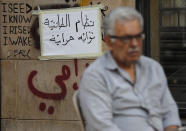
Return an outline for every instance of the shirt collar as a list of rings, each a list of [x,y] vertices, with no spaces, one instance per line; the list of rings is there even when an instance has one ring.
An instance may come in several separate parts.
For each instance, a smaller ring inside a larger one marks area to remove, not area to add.
[[[106,52],[105,57],[105,67],[108,69],[113,70],[118,69],[118,66],[111,53],[111,51],[107,51],[109,52]]]
[[[131,81],[129,74],[124,70],[119,67],[113,57],[111,53],[111,51],[107,51],[109,52],[106,52],[105,57],[105,68],[111,70],[117,70],[123,78],[130,82],[131,84],[135,84]],[[136,76],[136,83],[137,81],[140,73],[141,63],[141,55],[140,57],[136,63],[135,62]]]

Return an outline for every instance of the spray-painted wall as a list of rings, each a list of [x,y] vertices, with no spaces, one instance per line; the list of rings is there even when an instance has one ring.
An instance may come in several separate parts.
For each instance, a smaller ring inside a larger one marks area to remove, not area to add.
[[[46,0],[48,1],[40,0],[0,0],[0,42],[1,72],[1,130],[4,131],[74,131],[80,131],[80,123],[75,111],[72,101],[72,96],[75,91],[78,90],[78,83],[81,77],[83,70],[94,60],[92,59],[64,60],[41,61],[37,59],[40,55],[39,42],[39,35],[37,31],[38,27],[36,20],[37,16],[32,16],[32,10],[36,8],[39,5],[41,9],[52,8],[60,8],[78,6],[86,5],[103,4],[102,15],[103,17],[109,10],[122,5],[134,6],[135,4],[134,0],[80,0]],[[107,50],[103,41],[103,51]]]

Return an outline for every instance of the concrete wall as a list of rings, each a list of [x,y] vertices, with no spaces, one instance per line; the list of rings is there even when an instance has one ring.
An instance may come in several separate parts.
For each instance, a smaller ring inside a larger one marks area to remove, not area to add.
[[[80,5],[95,4],[102,4],[106,7],[102,13],[103,17],[110,10],[121,5],[128,5],[134,7],[135,3],[134,0],[86,0],[82,1],[76,0],[25,0],[0,0],[0,32],[0,43],[1,73],[1,130],[4,131],[73,131],[80,131],[80,121],[76,114],[72,101],[73,94],[78,88],[78,83],[84,70],[94,59],[63,60],[42,61],[38,60],[38,56],[40,56],[40,49],[35,48],[35,45],[39,45],[39,41],[35,41],[33,37],[30,33],[30,30],[34,21],[37,17],[32,15],[32,10],[39,5],[41,6],[39,7],[57,5],[62,5],[66,4],[71,6],[80,3]],[[103,51],[107,50],[103,42]]]

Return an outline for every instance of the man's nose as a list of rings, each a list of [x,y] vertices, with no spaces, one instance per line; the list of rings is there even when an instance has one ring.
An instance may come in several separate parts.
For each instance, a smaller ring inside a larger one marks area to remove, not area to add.
[[[133,37],[131,42],[131,46],[135,47],[138,46],[139,42],[135,37]]]

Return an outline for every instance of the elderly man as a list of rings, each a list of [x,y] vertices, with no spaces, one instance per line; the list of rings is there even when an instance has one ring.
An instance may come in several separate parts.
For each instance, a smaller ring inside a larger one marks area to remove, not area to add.
[[[109,15],[105,17],[103,25],[105,33],[105,41],[110,50],[90,65],[84,73],[80,83],[79,96],[80,104],[86,124],[86,131],[164,131],[162,130],[169,131],[176,130],[180,125],[180,121],[177,106],[171,95],[167,85],[167,81],[163,70],[159,63],[147,57],[141,55],[142,51],[142,44],[144,39],[143,28],[143,19],[140,13],[138,13],[135,9],[127,7],[121,7],[112,11]]]

